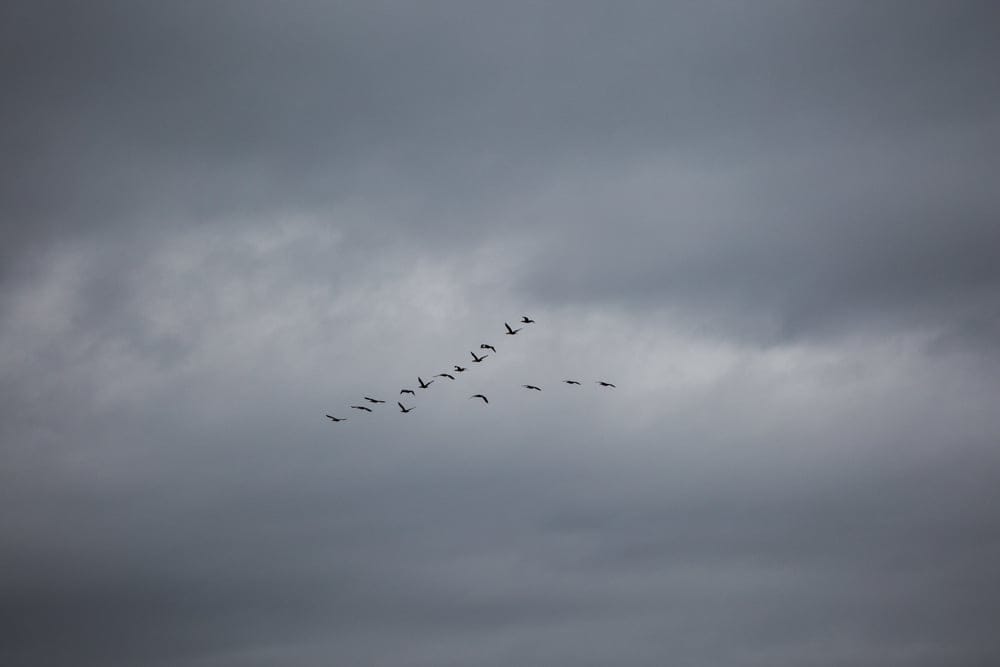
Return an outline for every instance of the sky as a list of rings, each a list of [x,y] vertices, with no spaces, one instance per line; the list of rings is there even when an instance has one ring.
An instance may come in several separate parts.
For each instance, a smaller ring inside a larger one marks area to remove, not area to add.
[[[253,667],[258,665],[744,667],[979,666],[1000,664],[1000,187],[1000,11],[993,2],[718,1],[692,2],[14,2],[0,6],[0,656],[3,666]],[[404,416],[394,405],[400,391],[460,363],[470,369],[405,399],[417,409]],[[367,395],[388,400],[369,414],[349,408]],[[466,363],[483,342],[498,347],[482,364]],[[510,337],[502,329],[525,314],[537,321]]]

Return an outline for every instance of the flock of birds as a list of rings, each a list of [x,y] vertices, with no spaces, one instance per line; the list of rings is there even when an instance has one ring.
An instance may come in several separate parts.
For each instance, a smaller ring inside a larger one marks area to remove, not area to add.
[[[494,354],[498,352],[492,344],[484,343],[479,346],[482,352],[478,356],[474,351],[470,352],[472,359],[472,363],[482,363],[489,355],[484,351],[489,350]],[[434,375],[433,378],[446,378],[452,381],[456,379],[454,374],[465,372],[468,368],[455,364],[451,372],[445,372]],[[512,328],[509,323],[505,322],[505,334],[513,337],[525,327]],[[419,375],[417,379],[419,389],[426,390],[433,383],[434,379],[424,381]],[[364,395],[363,399],[369,403],[375,405],[388,403],[384,400]],[[397,404],[401,413],[405,414],[413,411],[416,406],[406,407],[400,399]],[[469,399],[479,399],[485,404],[490,404],[487,396],[481,393],[470,395]],[[374,410],[367,405],[351,405],[350,408],[370,413]],[[595,383],[605,388],[616,388],[615,384],[600,379]],[[333,422],[340,422],[347,421],[347,417],[337,417],[326,413],[325,416]],[[519,324],[526,325],[535,323],[535,320],[523,315]],[[582,386],[582,382],[574,379],[566,379],[561,382],[570,385]],[[409,394],[415,398],[416,392],[412,389],[404,388],[400,390],[399,395]],[[530,384],[523,384],[523,388],[535,391],[541,391],[541,387]]]

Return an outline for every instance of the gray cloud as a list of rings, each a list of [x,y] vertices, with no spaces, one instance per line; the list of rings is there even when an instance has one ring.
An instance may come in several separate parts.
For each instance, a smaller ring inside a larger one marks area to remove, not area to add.
[[[938,309],[974,292],[995,295],[996,196],[989,180],[996,151],[997,82],[992,70],[994,9],[985,5],[768,5],[750,10],[726,4],[660,6],[639,4],[619,13],[600,5],[488,8],[439,2],[415,8],[299,5],[294,12],[264,4],[172,8],[111,3],[80,9],[40,5],[9,9],[6,130],[5,208],[11,257],[32,240],[102,228],[115,231],[224,218],[260,218],[291,211],[317,212],[358,233],[460,249],[497,227],[529,234],[540,222],[546,230],[524,286],[528,294],[553,301],[645,298],[663,304],[728,312],[750,302],[765,322],[747,333],[762,339],[815,333],[838,322],[889,312],[910,324],[925,316],[970,319],[983,304],[977,301],[956,314]],[[380,217],[370,222],[335,215],[345,201]]]
[[[998,661],[996,586],[996,366],[998,117],[996,9],[987,3],[553,3],[549,4],[387,3],[89,3],[84,7],[34,2],[0,8],[0,146],[0,526],[0,661],[5,665],[510,665],[664,665],[984,665]],[[463,361],[486,340],[500,351],[453,383],[439,378],[406,417],[387,407],[367,416],[347,407],[367,394],[395,400],[399,389]],[[500,327],[526,311],[539,321],[511,340]],[[477,390],[491,395],[489,407],[467,400]],[[351,418],[338,426],[323,422],[329,411]]]

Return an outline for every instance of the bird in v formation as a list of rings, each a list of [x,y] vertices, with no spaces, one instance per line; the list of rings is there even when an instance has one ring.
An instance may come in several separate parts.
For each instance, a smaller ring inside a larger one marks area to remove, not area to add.
[[[426,390],[435,381],[431,379],[426,382],[418,376],[418,387]],[[515,329],[505,322],[506,335],[515,335],[524,328],[522,327]],[[474,352],[470,352],[474,363],[480,363],[490,355],[484,354],[477,356]],[[397,402],[400,412],[405,414],[414,410],[416,406],[406,407],[401,402]],[[364,400],[374,404],[383,404],[387,401],[364,395]],[[370,413],[374,411],[370,408],[362,405],[350,405],[351,408]],[[471,395],[470,399],[477,398],[482,400],[485,404],[489,404],[488,398],[482,393]],[[600,379],[597,384],[606,388],[616,388],[615,384]],[[496,354],[496,348],[490,344],[484,343],[480,345],[480,349],[489,350]],[[533,324],[534,320],[525,315],[521,317],[520,324]],[[540,392],[541,388],[536,385],[522,384],[523,388]],[[569,385],[583,385],[580,381],[572,379],[566,379],[562,382]],[[451,373],[439,373],[433,377],[445,377],[451,380],[456,380]],[[334,422],[347,421],[347,418],[340,418],[327,414],[327,418]],[[405,388],[400,390],[400,395],[407,394],[415,396],[415,391]],[[465,367],[454,365],[453,372],[458,373],[466,371]]]

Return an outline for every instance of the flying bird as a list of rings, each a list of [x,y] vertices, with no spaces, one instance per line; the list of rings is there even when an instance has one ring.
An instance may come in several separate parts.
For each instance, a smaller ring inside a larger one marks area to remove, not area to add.
[[[523,387],[532,390],[541,391],[540,387],[535,386],[533,385],[525,384],[521,386]]]
[[[372,409],[365,406],[355,405],[351,405],[350,407],[354,409],[362,410],[368,412],[372,412]]]
[[[407,408],[400,402],[396,402],[399,407],[401,412],[405,414],[415,409],[415,405],[414,407]]]
[[[433,380],[431,380],[425,383],[418,375],[418,380],[419,386],[421,389],[425,389],[429,387],[433,382]]]
[[[455,377],[453,375],[446,373],[440,373],[442,374],[438,374],[434,377],[445,377],[455,381]]]
[[[522,316],[521,321],[524,324],[535,323],[535,321],[526,316]]]
[[[401,395],[405,393],[412,394],[410,395],[415,395],[414,391],[410,389],[401,389],[399,393]]]
[[[476,394],[469,397],[472,398],[478,398],[482,399],[487,405],[489,402],[487,398],[487,397],[481,394]]]
[[[616,385],[613,384],[608,382],[603,381],[599,381],[596,383],[604,387],[616,388]]]
[[[482,362],[485,358],[489,356],[489,355],[476,356],[475,352],[470,352],[473,358],[473,361],[477,363]]]
[[[467,369],[458,365],[454,365],[454,372],[459,372],[457,373],[463,372]]]
[[[325,416],[334,422],[340,422],[348,420],[345,418],[338,418],[328,414]]]
[[[519,332],[522,328],[514,329],[511,328],[509,324],[505,322],[505,326],[507,330],[505,335],[514,335]]]
[[[496,350],[492,345],[488,344],[481,344],[479,349],[488,349],[495,353],[496,353]]]
[[[567,384],[574,385],[581,385],[581,382],[574,380],[564,380],[563,382]]]
[[[365,395],[364,399],[372,403],[378,404],[381,403],[385,403],[386,401],[373,398],[366,396]]]

